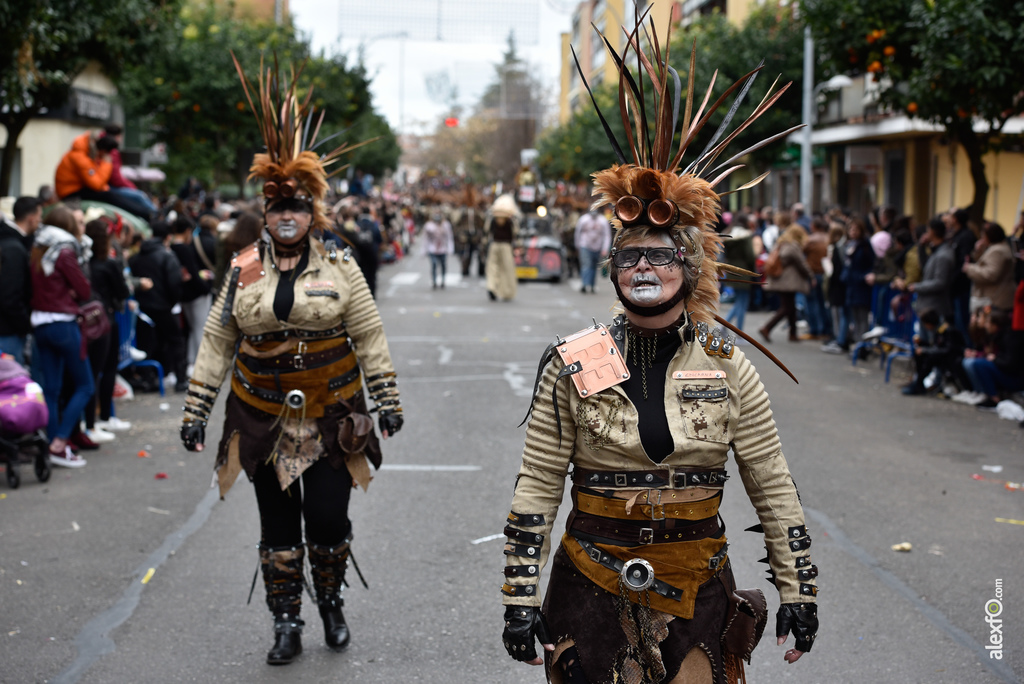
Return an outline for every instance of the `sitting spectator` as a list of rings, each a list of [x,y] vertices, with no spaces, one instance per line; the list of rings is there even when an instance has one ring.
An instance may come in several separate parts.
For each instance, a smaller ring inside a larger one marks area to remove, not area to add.
[[[962,270],[972,282],[971,311],[974,312],[986,306],[991,306],[993,310],[1012,312],[1015,287],[1014,276],[1014,258],[1002,227],[995,223],[985,223],[975,251],[980,254],[977,263],[963,263]]]
[[[123,142],[123,128],[115,123],[104,128],[104,137],[112,137],[119,145],[110,151],[112,169],[109,183],[111,192],[136,203],[140,207],[144,207],[147,211],[150,219],[157,214],[157,209],[148,195],[137,187],[122,174],[122,162],[120,152],[120,147]]]
[[[781,303],[780,307],[759,332],[766,342],[771,342],[770,335],[771,331],[783,318],[787,319],[789,326],[789,342],[799,342],[797,331],[797,316],[795,300],[796,292],[807,293],[813,274],[807,264],[803,249],[803,245],[807,238],[807,232],[798,224],[793,222],[779,238],[776,245],[783,268],[780,276],[774,277],[769,276],[764,287],[766,291],[777,293]]]
[[[75,236],[76,221],[71,211],[65,207],[56,207],[47,217],[48,223],[37,231],[30,259],[33,292],[31,321],[39,359],[33,365],[39,369],[40,381],[49,412],[48,434],[50,438],[50,457],[54,464],[67,467],[83,467],[87,462],[72,450],[68,442],[94,390],[92,373],[86,357],[86,349],[77,322],[79,306],[91,297],[91,286],[79,263],[82,248]],[[59,403],[66,370],[71,382],[70,396],[62,412]]]
[[[25,366],[24,348],[27,336],[31,329],[31,278],[29,266],[29,252],[35,233],[41,223],[42,209],[41,204],[36,198],[22,197],[15,201],[13,209],[14,221],[0,220],[0,351],[11,354],[20,365]]]
[[[170,248],[170,227],[164,222],[156,222],[152,228],[153,237],[142,242],[138,253],[129,259],[129,266],[133,275],[139,278],[149,278],[154,285],[149,289],[135,293],[141,310],[154,322],[153,329],[137,326],[137,338],[141,349],[161,363],[165,372],[174,374],[176,392],[184,392],[187,386],[184,340],[179,322],[180,305],[183,281],[181,264]]]
[[[994,311],[989,319],[989,331],[994,341],[994,348],[987,352],[976,352],[968,351],[962,365],[974,390],[983,393],[986,397],[977,407],[982,408],[994,408],[999,402],[1001,392],[1014,392],[1024,390],[1024,329],[1018,330],[1013,329],[1009,315],[1004,312]]]
[[[927,310],[920,315],[921,335],[914,338],[914,352],[915,374],[914,380],[902,388],[902,393],[906,395],[920,395],[927,392],[923,381],[937,368],[944,376],[951,376],[961,387],[966,388],[970,383],[963,371],[962,363],[965,351],[965,341],[961,333],[948,322],[943,321],[935,310]]]
[[[148,221],[151,217],[151,212],[146,206],[133,197],[125,196],[111,191],[110,181],[113,170],[111,155],[119,147],[116,138],[109,136],[98,137],[87,131],[75,139],[70,150],[64,155],[56,170],[55,182],[57,195],[63,200],[75,198],[103,202],[113,205]]]

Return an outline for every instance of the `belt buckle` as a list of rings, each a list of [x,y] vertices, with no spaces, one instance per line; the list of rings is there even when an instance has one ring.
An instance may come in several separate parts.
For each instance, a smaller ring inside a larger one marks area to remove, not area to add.
[[[718,480],[718,472],[711,471],[708,475],[708,484],[716,484]]]
[[[640,531],[638,541],[639,544],[649,544],[653,542],[654,534],[653,528],[642,528]]]
[[[307,345],[305,341],[299,340],[297,346],[296,351],[293,357],[293,364],[296,369],[304,369],[304,364],[303,355],[307,349]]]
[[[662,490],[649,490],[648,495],[648,501],[651,505],[651,517],[652,521],[658,521],[665,520],[665,514],[664,505],[661,501],[662,495]],[[653,492],[657,492],[657,502],[654,502],[653,497]]]
[[[623,473],[615,473],[614,478],[615,486],[623,487],[627,486],[627,474]]]
[[[588,556],[596,563],[600,563],[601,559],[601,550],[595,546],[591,546],[590,548],[586,549]]]

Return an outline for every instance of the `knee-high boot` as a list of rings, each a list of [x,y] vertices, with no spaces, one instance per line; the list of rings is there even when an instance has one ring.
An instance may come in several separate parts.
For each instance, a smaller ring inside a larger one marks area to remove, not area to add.
[[[275,643],[267,655],[267,663],[274,665],[288,664],[302,652],[301,634],[304,623],[299,617],[303,585],[303,569],[304,547],[265,548],[261,545],[260,549],[261,567],[266,590],[266,600],[274,619]]]
[[[320,614],[323,620],[326,644],[331,648],[337,650],[343,649],[349,643],[350,635],[342,610],[344,603],[342,592],[345,574],[347,568],[351,535],[345,541],[334,547],[322,546],[307,542],[312,577]]]

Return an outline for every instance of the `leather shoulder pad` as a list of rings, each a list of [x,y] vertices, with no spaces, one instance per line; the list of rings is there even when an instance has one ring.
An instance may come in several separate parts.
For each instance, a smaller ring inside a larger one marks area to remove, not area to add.
[[[233,256],[231,262],[231,270],[238,269],[237,288],[242,289],[262,279],[266,274],[262,264],[262,256],[259,243],[255,242],[251,245],[242,249],[239,253]]]
[[[609,331],[603,324],[596,324],[558,341],[556,351],[567,365],[579,364],[580,368],[572,374],[573,381],[581,397],[586,397],[624,382],[629,376],[622,354]]]

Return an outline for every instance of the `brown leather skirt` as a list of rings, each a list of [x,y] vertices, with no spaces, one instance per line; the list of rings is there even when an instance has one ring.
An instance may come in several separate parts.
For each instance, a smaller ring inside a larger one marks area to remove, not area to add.
[[[574,642],[587,680],[593,684],[629,683],[643,681],[636,676],[641,668],[635,660],[636,646],[632,624],[623,619],[618,597],[595,584],[576,567],[560,544],[551,561],[551,575],[543,608],[551,636],[557,644],[569,640]],[[717,574],[698,588],[692,620],[650,610],[653,633],[657,635],[665,673],[661,681],[668,682],[677,674],[684,659],[691,649],[698,648],[709,657],[715,684],[726,682],[725,663],[721,643],[729,603],[721,579]],[[548,653],[546,667],[549,682],[561,682],[561,672]],[[720,572],[732,572],[727,561]],[[630,604],[634,617],[637,606]]]

